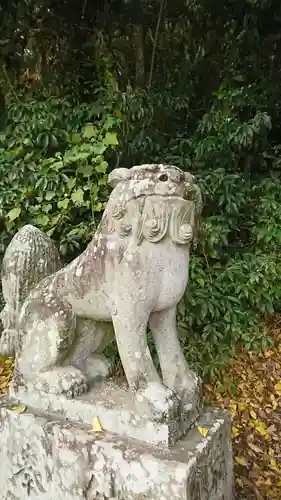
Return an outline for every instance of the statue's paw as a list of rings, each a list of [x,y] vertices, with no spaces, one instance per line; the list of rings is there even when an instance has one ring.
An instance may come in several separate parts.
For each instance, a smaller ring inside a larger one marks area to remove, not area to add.
[[[196,373],[189,369],[187,369],[182,373],[177,375],[173,383],[168,385],[177,395],[180,400],[182,405],[187,406],[192,404],[193,405],[198,404],[201,396],[201,380]]]
[[[177,396],[174,392],[163,385],[157,382],[153,382],[146,385],[144,389],[137,391],[135,395],[136,401],[139,403],[145,404],[148,408],[151,415],[155,420],[163,420],[175,418],[178,415],[179,411],[180,402]]]
[[[88,388],[87,380],[84,374],[78,369],[74,367],[71,366],[67,367],[62,367],[56,368],[47,372],[41,373],[38,377],[36,381],[36,388],[41,391],[65,396],[68,398],[73,398],[81,395],[86,392],[87,392]]]
[[[89,382],[109,377],[112,371],[112,367],[110,363],[104,356],[100,355],[93,355],[87,359],[83,368],[81,368],[86,377]]]

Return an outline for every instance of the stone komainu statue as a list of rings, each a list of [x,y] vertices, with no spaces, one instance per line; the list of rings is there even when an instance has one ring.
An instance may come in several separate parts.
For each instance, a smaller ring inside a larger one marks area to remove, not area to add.
[[[108,374],[109,362],[101,356],[102,351],[115,337],[128,383],[137,400],[145,401],[157,416],[161,416],[179,398],[188,402],[197,388],[198,379],[188,366],[181,349],[176,329],[176,308],[186,289],[188,278],[190,244],[196,236],[202,204],[200,191],[192,175],[173,166],[153,164],[136,166],[130,169],[118,168],[109,175],[109,182],[113,189],[99,226],[86,250],[66,267],[61,268],[60,260],[51,242],[36,229],[26,225],[12,241],[6,252],[3,265],[3,288],[6,305],[2,317],[7,318],[7,312],[11,313],[12,329],[4,319],[4,345],[7,345],[7,334],[11,334],[10,347],[16,350],[16,358],[13,391],[20,385],[70,397],[78,395],[87,390],[89,381],[99,373]],[[148,348],[146,332],[148,324],[152,330],[159,358],[163,382],[159,376]],[[25,234],[25,244],[20,243]]]

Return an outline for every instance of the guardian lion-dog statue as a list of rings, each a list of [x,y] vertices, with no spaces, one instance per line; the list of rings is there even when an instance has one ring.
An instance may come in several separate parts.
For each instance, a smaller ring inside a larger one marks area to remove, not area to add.
[[[56,256],[58,270],[42,279],[32,287],[22,304],[18,319],[14,349],[16,353],[15,371],[12,387],[16,388],[22,386],[68,397],[75,397],[87,391],[89,382],[99,373],[108,374],[109,362],[100,354],[115,337],[129,387],[133,392],[137,401],[145,402],[157,418],[161,417],[180,400],[190,402],[198,386],[199,379],[190,369],[183,354],[178,337],[176,323],[176,308],[185,291],[188,281],[190,245],[196,236],[202,204],[200,190],[191,174],[185,173],[175,166],[157,164],[133,166],[131,169],[117,168],[109,174],[109,183],[113,189],[99,226],[86,250],[70,264],[62,268]],[[153,335],[161,367],[162,381],[155,367],[147,342],[147,330],[148,324]],[[5,273],[5,287],[10,290],[9,279],[15,281],[17,276]]]

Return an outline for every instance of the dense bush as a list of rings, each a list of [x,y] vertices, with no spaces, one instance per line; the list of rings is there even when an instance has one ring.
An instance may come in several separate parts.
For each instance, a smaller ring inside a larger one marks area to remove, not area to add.
[[[139,161],[168,161],[196,174],[204,196],[204,208],[200,241],[196,252],[192,257],[189,290],[179,307],[179,321],[187,357],[207,373],[213,373],[234,354],[237,344],[242,342],[247,348],[263,349],[271,342],[260,320],[264,316],[279,310],[281,297],[281,260],[280,255],[281,233],[280,223],[281,177],[279,170],[279,148],[270,142],[272,127],[273,109],[263,103],[264,96],[257,87],[247,86],[219,90],[210,103],[209,109],[197,123],[191,136],[173,134],[168,144],[160,141],[163,123],[159,120],[153,131],[144,132],[144,126],[140,131],[137,118],[132,113],[133,105],[129,105],[132,135],[128,148],[123,144],[124,157],[134,157]],[[145,96],[135,94],[133,100],[139,100],[138,110],[143,109],[143,114],[157,115],[163,105],[163,95],[156,94],[143,104]],[[171,101],[169,112],[171,119],[176,112]],[[159,140],[154,142],[149,139],[153,135]],[[148,123],[153,120],[148,117]]]
[[[81,5],[72,1],[44,2],[14,0],[2,4],[0,52],[0,220],[1,228],[0,249],[2,253],[15,231],[25,223],[31,222],[50,234],[57,241],[66,262],[84,248],[99,219],[108,195],[107,172],[118,165],[127,166],[142,162],[170,162],[196,174],[204,196],[204,211],[199,245],[192,257],[189,289],[179,307],[179,324],[186,356],[206,373],[213,373],[233,354],[238,343],[242,342],[247,348],[263,348],[270,340],[261,322],[262,317],[280,309],[281,279],[281,238],[280,215],[281,189],[281,128],[281,71],[280,4],[277,0],[197,2],[139,0],[124,2],[86,2]]]
[[[108,108],[101,108],[98,102],[88,105],[77,105],[66,98],[27,98],[21,101],[14,100],[8,109],[8,117],[5,128],[0,136],[0,217],[2,221],[1,249],[2,253],[12,234],[25,223],[32,223],[59,242],[62,255],[66,258],[70,258],[86,244],[99,219],[108,195],[107,177],[108,163],[106,158],[110,157],[110,151],[118,145],[117,135],[113,130],[117,125],[118,120],[111,114]]]

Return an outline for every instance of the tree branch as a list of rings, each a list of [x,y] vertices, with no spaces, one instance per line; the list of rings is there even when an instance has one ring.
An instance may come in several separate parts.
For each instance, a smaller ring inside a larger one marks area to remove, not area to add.
[[[152,80],[154,67],[155,61],[156,49],[159,33],[160,25],[162,17],[164,6],[164,1],[166,0],[160,0],[160,6],[159,11],[155,33],[153,47],[151,61],[149,77],[148,86],[148,91],[149,93],[152,84]]]

